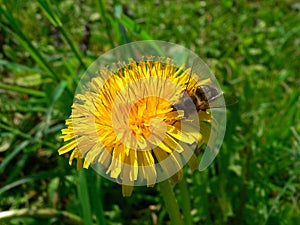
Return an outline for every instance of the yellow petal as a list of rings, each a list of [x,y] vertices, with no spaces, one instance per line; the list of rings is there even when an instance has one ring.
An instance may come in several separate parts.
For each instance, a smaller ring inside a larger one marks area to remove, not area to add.
[[[198,169],[199,165],[199,161],[195,154],[193,154],[190,159],[189,158],[188,164],[192,171],[196,171],[194,170]]]
[[[123,185],[122,186],[122,193],[124,197],[128,197],[131,196],[132,192],[134,187],[133,186]]]
[[[137,156],[137,152],[136,150],[132,150],[129,156],[130,156],[130,164],[131,168],[130,175],[130,180],[133,181],[137,180],[138,172],[138,165]]]
[[[171,148],[163,142],[162,142],[159,144],[159,148],[166,152],[171,153],[173,152],[173,149],[169,149]]]
[[[200,132],[202,135],[204,143],[208,143],[208,141],[210,137],[211,128],[211,124],[207,122],[201,121],[200,124]]]
[[[188,135],[184,133],[179,129],[174,126],[168,125],[167,128],[167,133],[171,136],[172,136],[178,140],[182,141],[186,143],[191,144],[195,142],[194,138],[192,138]]]
[[[85,157],[84,168],[88,168],[91,163],[95,163],[97,158],[100,156],[104,147],[101,143],[96,143],[87,153]]]
[[[168,134],[167,133],[167,138],[164,139],[164,141],[170,148],[171,149],[175,150],[180,153],[181,151],[182,153],[183,149],[179,143],[174,138]]]
[[[60,155],[64,154],[74,149],[77,145],[77,140],[74,140],[69,143],[65,145],[58,150],[59,154]]]

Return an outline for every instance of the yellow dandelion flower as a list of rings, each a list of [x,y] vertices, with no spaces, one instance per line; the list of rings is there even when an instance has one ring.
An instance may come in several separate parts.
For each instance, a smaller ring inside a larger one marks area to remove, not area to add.
[[[193,170],[199,167],[198,159],[194,154],[195,147],[209,142],[212,119],[210,111],[197,109],[193,99],[189,97],[201,85],[207,85],[211,83],[210,79],[198,79],[193,74],[193,68],[185,68],[184,65],[178,66],[173,63],[171,59],[159,60],[150,58],[138,62],[131,60],[127,63],[119,63],[119,69],[115,71],[107,68],[100,70],[98,75],[90,80],[75,97],[70,118],[66,120],[67,128],[63,129],[61,138],[67,143],[57,151],[61,154],[71,152],[69,163],[76,157],[78,169],[92,167],[104,176],[122,185],[123,195],[130,196],[134,185],[143,185],[152,186],[156,183],[169,178],[175,182],[181,180],[183,167],[187,162]],[[193,107],[187,113],[185,107],[180,107],[180,102],[183,98],[183,93],[190,98],[184,98],[185,103]]]

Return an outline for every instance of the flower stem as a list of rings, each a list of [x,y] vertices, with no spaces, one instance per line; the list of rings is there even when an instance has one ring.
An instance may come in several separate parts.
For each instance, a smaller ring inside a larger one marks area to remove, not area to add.
[[[165,205],[167,211],[171,220],[172,224],[173,225],[183,225],[183,223],[179,209],[173,190],[169,181],[170,180],[166,180],[159,183],[159,189],[163,198]]]
[[[180,183],[179,181],[179,187],[182,198],[182,207],[184,218],[184,224],[187,225],[191,225],[193,224],[191,214],[190,196],[189,194],[188,187],[186,180],[187,179],[182,179]]]

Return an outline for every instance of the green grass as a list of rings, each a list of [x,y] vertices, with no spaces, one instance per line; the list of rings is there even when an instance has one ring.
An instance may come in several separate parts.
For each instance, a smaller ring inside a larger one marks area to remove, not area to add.
[[[0,224],[67,224],[60,216],[64,215],[82,224],[154,224],[170,224],[168,215],[156,188],[137,187],[130,198],[122,198],[120,186],[96,175],[92,169],[77,173],[75,164],[69,168],[67,156],[58,156],[57,150],[62,144],[59,136],[65,120],[70,114],[74,91],[80,77],[91,62],[105,52],[119,45],[132,41],[154,39],[174,42],[194,51],[209,65],[225,92],[234,92],[240,103],[228,108],[228,122],[224,144],[213,165],[203,172],[186,173],[189,193],[180,194],[181,187],[175,185],[174,190],[180,206],[184,211],[191,206],[192,223],[197,224],[234,224],[297,225],[300,220],[299,200],[300,194],[300,74],[299,70],[300,46],[300,6],[296,1],[235,1],[231,0],[209,1],[120,1],[61,1],[2,1],[0,6],[0,210],[23,213],[21,218],[15,216],[1,220]],[[91,37],[85,36],[85,26],[90,26]],[[189,195],[191,200],[189,207],[183,196]],[[27,208],[45,210],[28,213]],[[41,217],[41,212],[48,216]]]

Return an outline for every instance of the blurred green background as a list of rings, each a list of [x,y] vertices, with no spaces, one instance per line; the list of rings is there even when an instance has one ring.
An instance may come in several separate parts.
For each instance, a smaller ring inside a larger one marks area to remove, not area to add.
[[[0,9],[0,198],[0,224],[113,224],[170,224],[167,213],[156,188],[137,187],[130,198],[122,198],[120,186],[100,177],[91,169],[78,172],[75,163],[69,168],[67,156],[58,156],[57,149],[63,144],[59,137],[65,119],[69,116],[75,88],[79,78],[90,63],[103,53],[119,45],[133,41],[151,39],[163,40],[176,43],[194,51],[209,65],[225,92],[234,92],[240,103],[228,108],[228,123],[224,144],[213,165],[203,172],[186,173],[191,200],[193,224],[233,224],[298,225],[300,221],[300,96],[300,2],[291,0],[277,1],[214,0],[210,1],[133,1],[69,0],[61,1],[39,0],[35,1],[1,0]],[[180,206],[183,199],[176,184],[174,189]]]

